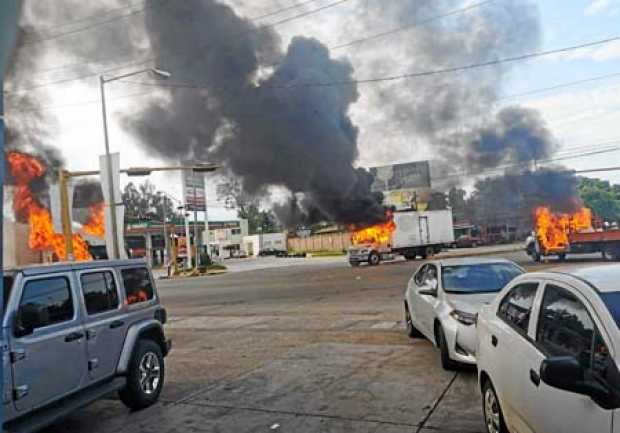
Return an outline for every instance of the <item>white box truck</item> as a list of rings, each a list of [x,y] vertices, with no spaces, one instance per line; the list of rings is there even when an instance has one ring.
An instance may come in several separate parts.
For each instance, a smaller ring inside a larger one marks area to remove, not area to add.
[[[359,266],[363,261],[376,266],[381,260],[390,259],[395,255],[402,255],[408,260],[413,260],[419,256],[424,259],[440,251],[444,246],[448,246],[454,243],[454,236],[452,214],[451,208],[445,210],[423,211],[402,211],[393,213],[393,220],[395,227],[387,243],[361,243],[352,245],[348,251],[349,263],[353,266]]]

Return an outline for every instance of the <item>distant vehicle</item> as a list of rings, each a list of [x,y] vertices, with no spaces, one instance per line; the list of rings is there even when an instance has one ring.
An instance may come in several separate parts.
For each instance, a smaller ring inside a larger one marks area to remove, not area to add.
[[[247,258],[248,256],[247,252],[244,250],[238,250],[237,254],[236,255],[237,258]]]
[[[568,271],[532,273],[519,276],[504,288],[495,301],[481,309],[477,321],[478,343],[476,352],[485,423],[489,433],[539,433],[544,432],[581,433],[585,432],[608,433],[618,432],[617,414],[620,407],[620,330],[620,264],[602,264],[576,267]]]
[[[456,247],[461,248],[474,248],[485,244],[484,240],[480,236],[465,235],[461,235],[456,239],[455,243]]]
[[[415,260],[418,256],[424,259],[438,253],[445,247],[454,243],[454,236],[451,209],[446,210],[426,211],[404,211],[394,212],[393,219],[395,227],[392,233],[385,237],[385,241],[364,243],[353,245],[348,249],[348,259],[351,266],[358,266],[362,263],[367,263],[371,265],[377,265],[383,260],[391,258],[395,255],[402,255],[408,260]]]
[[[284,255],[285,256],[287,255],[287,251],[282,250],[274,248],[266,248],[262,250],[261,250],[258,255],[261,256],[280,256]]]
[[[407,332],[410,337],[425,337],[440,349],[442,366],[446,369],[454,369],[459,363],[475,364],[476,331],[474,325],[476,315],[481,306],[492,301],[500,290],[515,277],[523,273],[523,269],[509,260],[492,258],[455,258],[428,262],[421,266],[408,283],[404,303]]]
[[[113,392],[118,392],[122,403],[133,409],[140,409],[151,405],[157,401],[164,385],[165,369],[164,359],[171,347],[170,340],[165,337],[164,330],[167,315],[159,300],[152,275],[143,260],[101,261],[33,266],[4,271],[4,283],[6,309],[2,325],[7,349],[4,373],[4,387],[3,426],[6,432],[26,432],[37,431],[85,405]]]

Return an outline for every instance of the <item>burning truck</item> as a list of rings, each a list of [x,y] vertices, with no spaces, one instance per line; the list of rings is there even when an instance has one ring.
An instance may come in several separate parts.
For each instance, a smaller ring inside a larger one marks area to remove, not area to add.
[[[401,211],[389,212],[385,222],[356,230],[352,234],[352,244],[348,251],[348,258],[351,266],[358,266],[364,262],[373,265],[377,265],[383,260],[390,260],[396,255],[402,255],[408,260],[415,260],[418,256],[426,258],[438,252],[445,246],[454,243],[454,236],[452,214],[451,208],[446,210],[424,211]]]
[[[579,254],[592,253],[601,253],[604,258],[609,257],[615,260],[620,259],[620,230],[616,227],[610,229],[593,215],[590,209],[583,207],[572,213],[553,213],[549,207],[537,207],[534,214],[535,230],[526,242],[526,252],[537,262],[548,256],[556,256],[563,261],[569,253]]]

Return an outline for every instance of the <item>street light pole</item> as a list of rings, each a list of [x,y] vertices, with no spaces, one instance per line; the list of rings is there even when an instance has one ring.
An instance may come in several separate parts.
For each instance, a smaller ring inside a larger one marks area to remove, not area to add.
[[[116,206],[113,181],[114,177],[112,171],[112,163],[109,146],[105,94],[105,83],[122,79],[147,72],[151,72],[162,78],[168,78],[172,75],[169,72],[155,68],[148,68],[124,74],[109,78],[106,78],[102,75],[99,76],[102,107],[105,148],[105,152],[109,192],[109,201],[112,235],[112,247],[113,255],[112,259],[116,259],[120,258],[120,249],[118,241],[118,224],[116,212]]]
[[[120,258],[120,252],[118,242],[118,227],[116,209],[115,196],[112,167],[112,163],[109,146],[109,142],[107,124],[107,120],[105,96],[105,92],[104,85],[106,81],[103,76],[100,76],[100,84],[102,107],[104,136],[107,174],[110,213],[112,233],[112,249],[113,255],[112,259],[116,259]]]

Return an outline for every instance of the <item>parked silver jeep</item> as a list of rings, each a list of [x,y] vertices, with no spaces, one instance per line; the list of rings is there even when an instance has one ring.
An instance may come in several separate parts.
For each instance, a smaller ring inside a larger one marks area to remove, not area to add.
[[[165,338],[163,326],[166,321],[166,311],[160,304],[152,275],[143,260],[117,260],[32,266],[6,271],[4,277],[5,312],[2,327],[5,344],[3,360],[4,386],[3,404],[5,428],[8,432],[26,432],[35,431],[58,420],[73,411],[109,393],[118,391],[121,400],[132,409],[140,409],[157,402],[163,386],[165,372],[164,359],[172,344]]]

